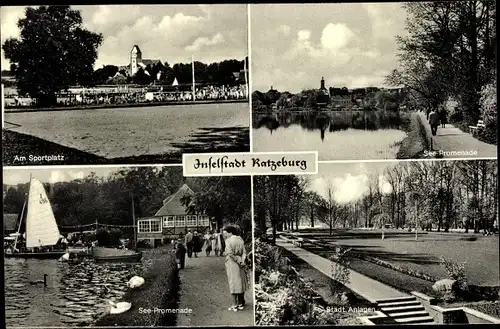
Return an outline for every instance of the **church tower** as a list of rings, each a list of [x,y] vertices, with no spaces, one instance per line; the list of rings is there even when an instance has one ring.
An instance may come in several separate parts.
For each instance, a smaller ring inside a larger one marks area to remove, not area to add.
[[[134,45],[130,53],[130,75],[132,76],[136,74],[139,68],[139,63],[143,62],[142,61],[142,53],[138,45]]]

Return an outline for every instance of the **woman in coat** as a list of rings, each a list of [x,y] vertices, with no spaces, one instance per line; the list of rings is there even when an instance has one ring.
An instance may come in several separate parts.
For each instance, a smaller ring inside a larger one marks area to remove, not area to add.
[[[195,231],[193,235],[193,252],[195,257],[198,257],[198,253],[202,252],[202,243],[200,235]]]
[[[227,276],[228,277],[229,289],[233,299],[233,303],[229,309],[229,310],[234,311],[242,310],[245,304],[244,295],[245,292],[248,288],[248,278],[245,265],[246,259],[246,252],[243,239],[238,234],[238,229],[233,226],[228,226],[222,231],[225,238],[225,247],[226,259],[225,264]]]

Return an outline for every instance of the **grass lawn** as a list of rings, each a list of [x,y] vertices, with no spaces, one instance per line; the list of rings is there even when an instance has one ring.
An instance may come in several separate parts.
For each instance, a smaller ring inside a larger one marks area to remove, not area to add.
[[[484,237],[479,234],[476,241],[468,241],[463,238],[471,235],[451,233],[447,234],[432,232],[420,235],[416,242],[413,235],[404,235],[386,234],[386,238],[382,241],[380,232],[375,236],[366,236],[366,233],[359,232],[360,238],[356,238],[356,234],[328,237],[322,236],[321,240],[329,245],[340,245],[352,248],[355,253],[361,256],[366,255],[439,278],[446,278],[444,267],[438,262],[441,256],[458,263],[466,262],[466,272],[470,284],[482,286],[499,286],[498,272],[499,264],[499,236]]]
[[[349,260],[351,269],[357,272],[394,288],[401,291],[409,293],[413,291],[417,291],[428,294],[432,294],[432,284],[434,283],[428,281],[404,274],[388,268],[363,260],[353,257],[349,258]],[[330,258],[332,251],[319,248],[309,244],[302,246],[307,250],[325,258]]]

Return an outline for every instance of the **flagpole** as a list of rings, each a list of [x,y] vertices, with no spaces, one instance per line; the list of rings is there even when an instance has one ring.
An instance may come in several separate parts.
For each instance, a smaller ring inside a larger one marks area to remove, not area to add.
[[[195,101],[195,73],[194,68],[195,70],[194,63],[194,55],[192,55],[192,87],[193,101]]]

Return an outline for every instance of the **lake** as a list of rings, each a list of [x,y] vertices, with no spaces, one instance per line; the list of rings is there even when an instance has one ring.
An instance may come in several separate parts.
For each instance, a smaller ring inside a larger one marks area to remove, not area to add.
[[[126,282],[136,273],[140,273],[145,265],[141,263],[131,263],[127,264],[115,263],[108,263],[98,264],[93,262],[65,263],[54,260],[44,260],[5,258],[4,264],[5,300],[6,322],[7,327],[20,326],[38,327],[47,326],[73,326],[90,325],[109,307],[108,300],[119,301],[127,290]],[[43,280],[43,274],[48,274],[47,287],[42,284],[30,284],[34,281]]]
[[[249,105],[245,103],[222,103],[220,104],[206,104],[120,108],[14,113],[5,113],[6,128],[16,132],[33,136],[52,142],[109,159],[127,157],[173,153],[188,147],[195,150],[201,144],[206,152],[215,152],[219,149],[230,148],[233,144],[240,148],[240,152],[249,151],[248,133],[250,124]],[[246,139],[246,145],[241,146],[241,139]]]
[[[396,159],[396,155],[399,149],[400,142],[406,137],[406,132],[403,130],[408,121],[406,113],[401,114],[382,111],[369,112],[355,111],[338,112],[313,112],[275,113],[271,114],[263,113],[254,113],[252,122],[253,148],[254,152],[291,151],[318,151],[318,157],[319,161],[340,160]]]

